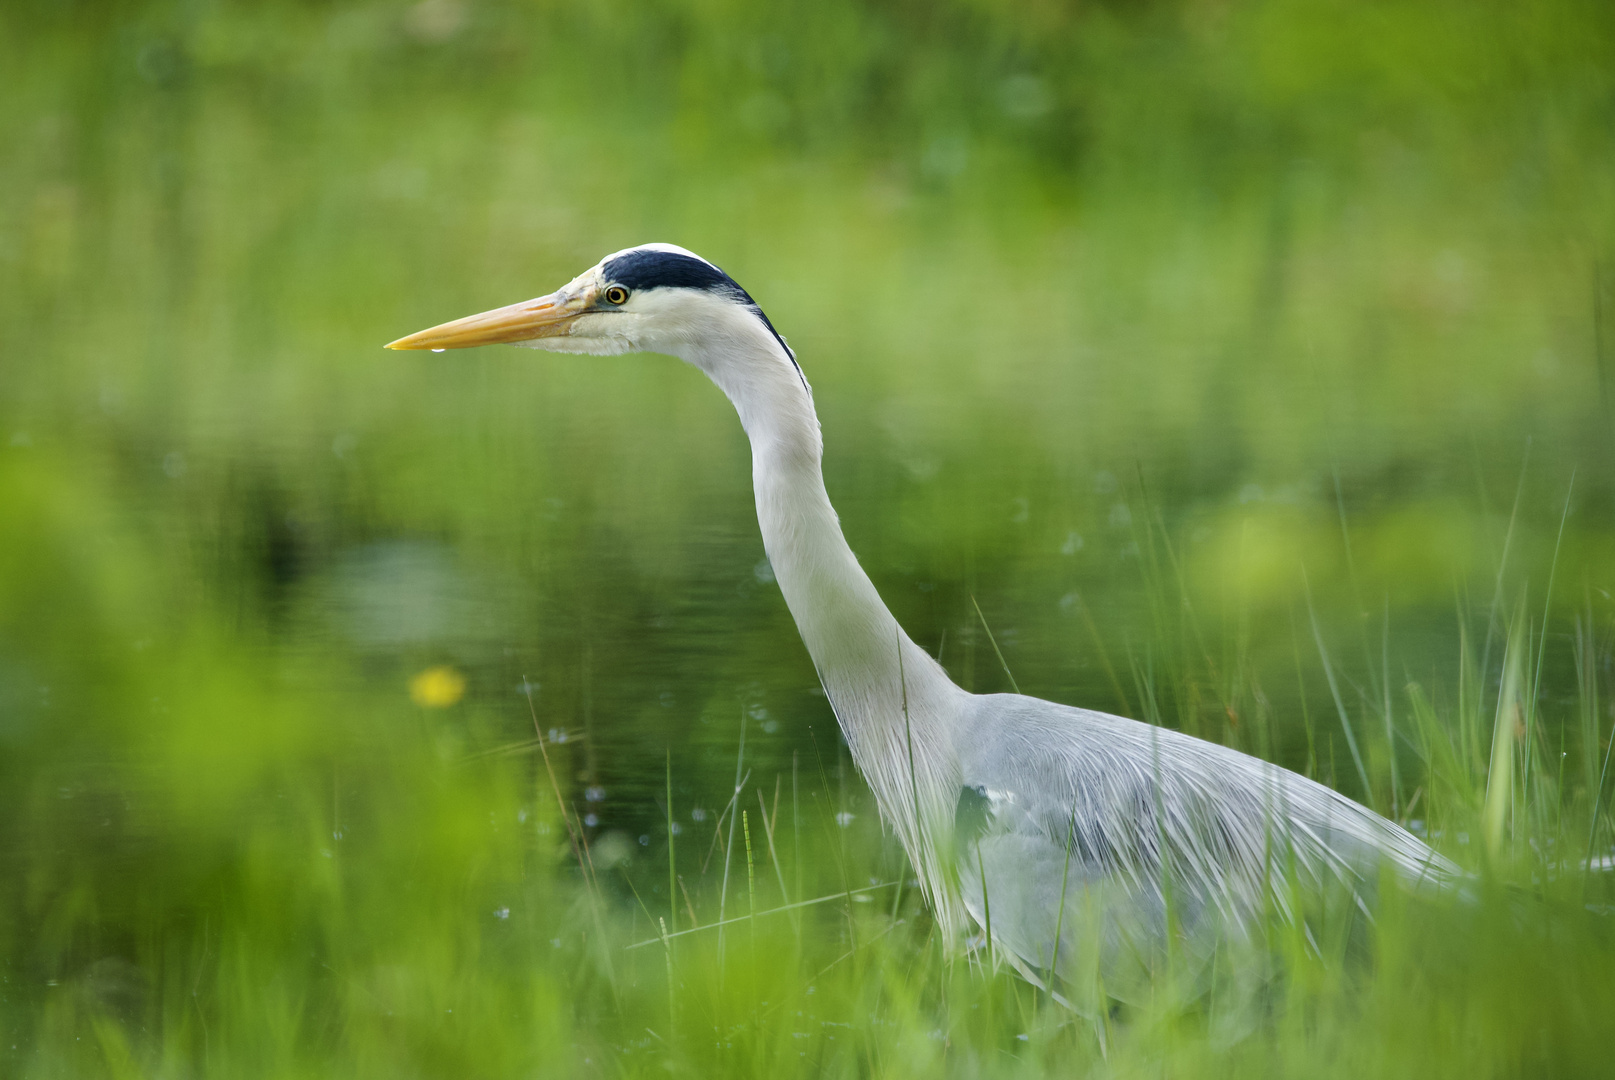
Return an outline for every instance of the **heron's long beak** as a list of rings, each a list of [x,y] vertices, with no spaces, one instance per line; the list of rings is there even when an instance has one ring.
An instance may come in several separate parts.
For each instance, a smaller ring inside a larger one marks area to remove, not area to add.
[[[415,333],[389,343],[386,348],[398,350],[442,350],[502,343],[512,343],[548,337],[563,336],[570,332],[573,320],[583,312],[582,305],[570,304],[555,294],[545,296],[462,318]]]

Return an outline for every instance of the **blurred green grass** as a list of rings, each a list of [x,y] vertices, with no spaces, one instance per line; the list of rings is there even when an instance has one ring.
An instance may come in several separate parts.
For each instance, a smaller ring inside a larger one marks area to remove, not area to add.
[[[1607,853],[1615,531],[1611,333],[1615,18],[1598,3],[652,4],[17,3],[0,22],[0,739],[0,1068],[24,1076],[753,1074],[1602,1075],[1611,960],[1607,886],[1565,868]],[[746,446],[727,404],[693,371],[656,357],[592,361],[511,352],[399,358],[378,347],[404,331],[549,290],[614,248],[656,238],[720,261],[759,299],[802,356],[827,430],[827,478],[852,542],[901,619],[968,687],[1005,688],[970,601],[975,596],[1027,692],[1170,723],[1304,770],[1423,828],[1488,883],[1472,906],[1382,911],[1366,953],[1276,945],[1277,989],[1262,1007],[1163,1000],[1100,1035],[976,959],[946,959],[911,888],[887,889],[628,951],[625,946],[751,910],[743,850],[725,832],[741,723],[759,908],[908,879],[840,745],[755,536]],[[1532,691],[1506,785],[1488,773],[1505,643],[1520,626]],[[409,678],[438,663],[466,673],[466,698],[441,711],[411,704]],[[1479,852],[1487,786],[1511,796],[1498,859]],[[579,871],[561,816],[584,822],[595,872]],[[683,887],[668,897],[668,771]],[[534,727],[553,739],[559,801],[535,752]],[[1344,746],[1341,710],[1365,749],[1361,777]],[[762,812],[777,823],[778,867],[756,832]],[[1504,886],[1542,894],[1522,914]]]

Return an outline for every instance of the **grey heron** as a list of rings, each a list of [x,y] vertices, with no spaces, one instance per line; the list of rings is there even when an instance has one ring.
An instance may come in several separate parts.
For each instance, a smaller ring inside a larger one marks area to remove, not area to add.
[[[1225,936],[1244,933],[1272,911],[1296,918],[1297,890],[1342,890],[1356,901],[1383,873],[1420,888],[1456,881],[1459,869],[1403,828],[1323,785],[1228,747],[1130,719],[1015,694],[972,694],[955,685],[938,662],[908,637],[881,599],[844,538],[821,476],[822,439],[811,390],[795,355],[752,297],[717,266],[676,245],[648,244],[615,252],[552,294],[443,324],[392,342],[388,348],[438,350],[504,343],[565,353],[607,355],[638,351],[670,354],[701,369],[732,401],[751,444],[756,509],[768,559],[857,765],[875,796],[881,815],[902,843],[946,940],[958,941],[972,920],[1027,979],[1078,999],[1137,996],[1169,938],[1204,953]]]

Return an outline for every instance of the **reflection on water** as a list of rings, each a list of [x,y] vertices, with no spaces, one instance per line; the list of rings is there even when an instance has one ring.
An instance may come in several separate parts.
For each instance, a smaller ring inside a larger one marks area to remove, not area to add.
[[[357,648],[386,653],[435,644],[486,642],[500,637],[500,619],[494,604],[497,593],[476,586],[452,564],[452,552],[442,546],[410,541],[386,541],[340,553],[329,572],[309,585],[312,603],[323,609],[333,628]]]

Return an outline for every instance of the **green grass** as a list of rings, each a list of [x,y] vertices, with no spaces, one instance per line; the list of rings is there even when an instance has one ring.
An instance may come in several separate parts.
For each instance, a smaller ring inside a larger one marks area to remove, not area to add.
[[[25,1076],[1000,1075],[1604,1076],[1612,992],[1611,878],[1579,867],[1611,853],[1615,527],[1612,15],[1592,0],[1550,2],[738,5],[21,3],[0,19],[0,986],[0,1074]],[[1094,1023],[935,934],[901,853],[883,833],[761,557],[742,432],[700,373],[659,357],[597,361],[495,349],[445,357],[385,354],[381,343],[441,320],[547,291],[617,247],[651,238],[680,242],[718,260],[756,295],[802,357],[825,428],[827,482],[853,545],[905,627],[969,689],[1024,691],[1178,727],[1308,773],[1423,831],[1478,877],[1462,903],[1387,898],[1373,921],[1266,927],[1262,948],[1220,956],[1214,973],[1163,972],[1156,1002]],[[442,664],[465,676],[465,697],[441,709],[411,703],[411,679]]]
[[[1210,994],[1185,973],[1162,972],[1157,1001],[1095,1022],[1072,1014],[992,962],[985,950],[955,955],[935,935],[899,852],[876,830],[867,797],[837,793],[830,779],[846,762],[759,775],[758,764],[736,757],[747,783],[726,811],[697,824],[677,805],[678,836],[660,828],[646,846],[585,830],[553,776],[577,764],[575,742],[470,758],[433,751],[464,715],[421,720],[418,740],[376,740],[366,781],[293,774],[304,801],[220,827],[230,846],[187,882],[170,870],[157,897],[79,896],[80,911],[37,911],[38,926],[77,937],[55,945],[63,957],[88,947],[81,936],[132,925],[130,940],[99,942],[114,958],[62,969],[32,993],[29,1068],[36,1075],[155,1075],[193,1071],[232,1075],[454,1073],[462,1075],[1038,1075],[1082,1070],[1095,1075],[1361,1075],[1414,1070],[1423,1075],[1599,1075],[1607,1059],[1600,1018],[1613,1003],[1609,876],[1582,872],[1591,809],[1567,792],[1547,746],[1530,756],[1518,708],[1499,702],[1501,743],[1482,770],[1462,750],[1459,718],[1434,712],[1428,696],[1464,686],[1406,687],[1421,784],[1420,811],[1441,846],[1479,875],[1465,900],[1415,902],[1388,891],[1371,927],[1321,919],[1304,932],[1274,920],[1264,948],[1230,952]],[[1530,684],[1521,619],[1501,660],[1512,692]],[[663,872],[681,883],[675,903],[648,891]],[[1596,761],[1602,735],[1567,752]]]

